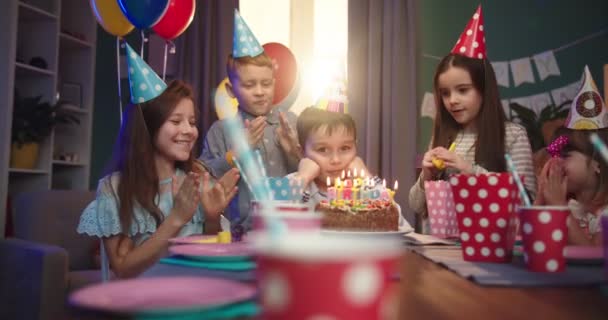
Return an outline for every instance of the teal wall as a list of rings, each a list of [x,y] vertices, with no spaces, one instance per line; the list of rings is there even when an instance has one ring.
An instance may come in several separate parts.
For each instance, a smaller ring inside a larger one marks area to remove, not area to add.
[[[90,177],[90,189],[96,188],[97,184],[103,173],[104,168],[111,156],[112,149],[120,127],[120,116],[117,84],[116,50],[116,38],[108,34],[100,27],[98,27],[97,39],[94,113]],[[126,78],[122,80],[122,86],[123,108],[128,107],[129,90],[128,81]],[[138,32],[133,32],[126,37],[130,45],[134,48],[139,48],[140,43],[140,36]]]
[[[432,79],[438,60],[422,57],[423,53],[441,57],[448,54],[480,2],[482,6],[486,35],[488,55],[491,61],[508,61],[529,56],[549,50],[557,48],[590,34],[608,28],[608,0],[511,0],[507,1],[439,0],[419,0],[419,40],[418,107],[420,107],[424,92],[432,92]],[[543,93],[572,83],[580,79],[585,64],[589,65],[593,77],[599,88],[603,88],[603,65],[608,63],[608,32],[602,35],[554,54],[562,75],[549,77],[541,81],[533,65],[536,84],[525,83],[516,87],[500,88],[502,99],[507,99]],[[425,152],[430,140],[432,122],[430,118],[422,117],[419,124],[418,152]]]

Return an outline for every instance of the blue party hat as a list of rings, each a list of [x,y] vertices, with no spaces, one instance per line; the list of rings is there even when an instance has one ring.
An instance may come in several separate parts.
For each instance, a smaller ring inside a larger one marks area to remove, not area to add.
[[[232,56],[235,58],[245,57],[247,56],[254,57],[261,54],[265,51],[241,16],[237,9],[235,9],[234,21],[233,44],[233,49]]]
[[[153,99],[159,96],[167,88],[166,84],[153,70],[132,48],[129,44],[125,42],[127,54],[127,60],[129,71],[129,77],[131,97],[131,102],[135,104],[145,102]]]

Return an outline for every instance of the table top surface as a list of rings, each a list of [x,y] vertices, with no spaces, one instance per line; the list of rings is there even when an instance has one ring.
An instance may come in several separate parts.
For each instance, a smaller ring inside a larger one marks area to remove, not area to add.
[[[400,264],[399,305],[399,319],[552,319],[608,319],[608,287],[592,286],[594,287],[538,288],[497,287],[480,286],[429,260],[418,254],[407,251]]]

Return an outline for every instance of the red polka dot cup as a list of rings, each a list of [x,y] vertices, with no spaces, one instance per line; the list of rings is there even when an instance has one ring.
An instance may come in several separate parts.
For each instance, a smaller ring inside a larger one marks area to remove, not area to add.
[[[524,252],[524,258],[527,267],[530,271],[539,272],[560,272],[565,270],[565,264],[564,250],[568,240],[568,236],[567,219],[570,214],[570,209],[566,206],[533,206],[519,208],[519,213]]]
[[[458,238],[459,236],[458,224],[455,210],[455,206],[451,187],[449,183],[445,181],[424,181],[428,216],[429,218],[431,235],[441,238]]]
[[[314,230],[319,231],[321,227],[321,215],[313,211],[313,209],[309,204],[296,203],[288,201],[268,201],[266,202],[252,201],[251,206],[252,228],[255,230],[266,230],[266,223],[263,214],[265,214],[272,218],[278,219],[284,222],[290,231],[310,231]]]
[[[399,240],[383,238],[377,239],[350,237],[325,237],[316,233],[298,233],[288,235],[275,242],[266,237],[258,237],[255,241],[255,247],[258,251],[258,274],[263,312],[263,319],[273,320],[278,319],[302,320],[307,319],[379,319],[396,318],[398,286],[390,280],[396,271],[397,263],[403,249]]]
[[[518,201],[517,188],[511,175],[507,173],[490,173],[474,175],[457,174],[450,177],[449,181],[452,188],[459,228],[463,259],[468,261],[506,263],[511,262],[517,224],[515,212]]]

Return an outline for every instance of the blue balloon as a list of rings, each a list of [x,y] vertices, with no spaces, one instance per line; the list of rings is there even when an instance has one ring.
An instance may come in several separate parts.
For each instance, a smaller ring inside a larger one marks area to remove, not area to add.
[[[151,27],[159,21],[168,9],[169,0],[117,0],[121,10],[132,25],[139,29],[146,29]]]

